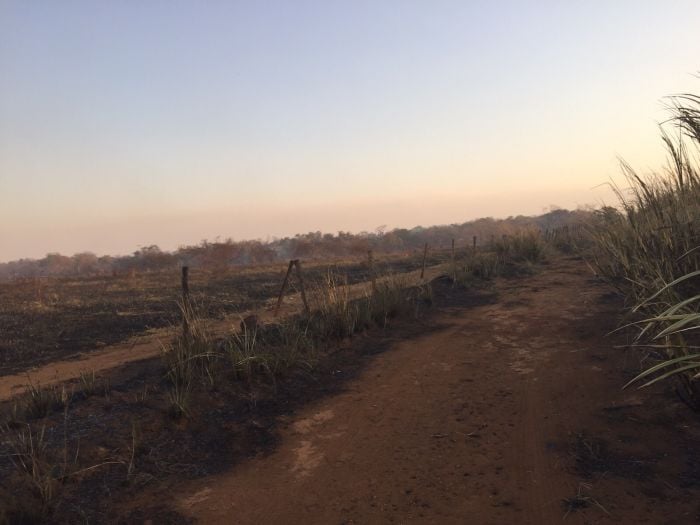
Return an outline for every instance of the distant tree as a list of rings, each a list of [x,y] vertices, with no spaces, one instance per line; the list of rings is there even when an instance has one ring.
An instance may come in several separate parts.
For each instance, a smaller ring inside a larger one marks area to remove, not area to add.
[[[72,256],[72,260],[74,272],[78,274],[91,274],[98,273],[99,269],[99,262],[98,258],[94,253],[88,252],[82,252]]]
[[[573,212],[550,205],[548,213],[535,217],[519,216],[505,219],[483,218],[463,223],[428,227],[417,226],[411,229],[399,228],[389,230],[383,225],[370,232],[352,233],[341,230],[334,234],[317,231],[263,242],[259,240],[235,241],[228,239],[211,242],[205,239],[196,245],[179,247],[175,252],[165,252],[155,245],[141,247],[130,255],[118,257],[99,257],[89,252],[82,252],[69,257],[56,253],[50,253],[40,260],[24,259],[0,264],[0,279],[12,279],[46,275],[80,275],[96,273],[119,273],[137,271],[155,271],[173,268],[183,264],[207,268],[224,268],[229,266],[268,263],[296,258],[315,259],[352,256],[365,258],[367,249],[385,253],[421,249],[426,242],[435,247],[448,247],[453,239],[461,246],[471,245],[473,235],[482,241],[507,233],[513,233],[524,228],[545,230],[556,228],[590,219],[610,221],[619,219],[620,213],[616,208],[606,207],[597,210],[580,208]]]

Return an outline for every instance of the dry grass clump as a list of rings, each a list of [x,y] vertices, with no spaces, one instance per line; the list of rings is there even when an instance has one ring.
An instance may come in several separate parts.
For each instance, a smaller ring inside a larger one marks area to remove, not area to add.
[[[17,433],[10,443],[11,452],[10,457],[16,468],[23,476],[24,480],[28,482],[41,503],[40,514],[44,516],[48,513],[57,492],[58,478],[53,459],[50,455],[44,427],[34,432],[28,424],[26,428]]]
[[[162,353],[166,369],[166,377],[169,383],[168,397],[173,415],[187,415],[189,411],[190,394],[196,380],[213,385],[215,380],[214,362],[218,359],[219,355],[214,351],[214,343],[206,324],[205,318],[199,315],[195,306],[189,303],[180,305],[183,317],[183,333],[174,339],[170,344],[163,346]]]
[[[80,450],[79,439],[71,444],[68,425],[68,406],[63,413],[63,439],[57,432],[59,425],[42,423],[40,427],[27,423],[14,431],[8,426],[0,427],[3,439],[0,443],[0,450],[11,462],[15,470],[9,473],[11,495],[0,491],[0,525],[20,523],[27,524],[54,523],[56,515],[64,501],[66,483],[102,467],[110,465],[122,465],[127,467],[127,478],[133,471],[133,452],[129,461],[118,459],[110,459],[80,469],[78,460]]]
[[[566,225],[547,232],[546,239],[551,246],[560,252],[567,254],[586,252],[590,249],[592,242],[590,234],[589,222],[592,215],[590,214],[571,225]]]
[[[81,387],[81,391],[84,397],[89,397],[97,393],[99,389],[98,384],[98,380],[94,370],[86,371],[88,370],[84,370],[79,372],[79,382]]]
[[[641,302],[672,281],[697,269],[699,260],[697,250],[700,213],[700,188],[695,170],[690,165],[674,177],[655,174],[643,177],[633,172],[629,166],[624,167],[629,189],[614,188],[620,201],[620,209],[606,207],[600,210],[593,225],[596,239],[595,262],[600,272],[611,279],[612,283],[636,302]],[[687,283],[683,286],[665,289],[663,295],[668,302],[683,294],[692,283]]]
[[[501,272],[504,260],[493,252],[481,252],[475,254],[467,260],[463,271],[475,279],[486,280],[490,280],[499,275]]]
[[[273,384],[279,379],[287,377],[295,373],[308,374],[312,372],[320,358],[319,343],[311,336],[308,324],[292,319],[271,326],[263,335],[265,367]]]
[[[538,231],[525,230],[513,235],[505,236],[494,242],[493,248],[497,256],[504,262],[508,261],[517,263],[522,262],[536,263],[542,261],[545,257],[545,244]]]
[[[195,361],[200,358],[195,352],[196,345],[192,345],[185,337],[177,337],[170,345],[163,347],[163,358],[166,368],[166,375],[169,385],[167,394],[171,407],[172,414],[176,416],[189,414],[190,396],[197,367]]]
[[[250,328],[244,323],[242,323],[242,333],[234,332],[231,338],[222,345],[222,347],[230,361],[234,374],[237,379],[242,379],[250,383],[255,373],[255,369],[259,367],[263,369],[266,368],[259,355],[258,338],[258,326]]]
[[[15,468],[13,483],[13,496],[5,499],[5,507],[0,510],[0,523],[51,523],[53,514],[60,503],[62,486],[66,479],[81,472],[76,469],[79,449],[69,450],[68,438],[66,427],[68,418],[67,409],[64,413],[64,432],[63,446],[58,448],[49,444],[49,435],[45,425],[35,429],[28,423],[13,433],[8,426],[2,429],[5,439],[2,445]]]
[[[634,310],[644,318],[632,325],[639,327],[637,344],[648,350],[648,354],[662,362],[640,375],[636,380],[647,379],[645,386],[670,377],[678,378],[681,396],[695,408],[700,408],[700,391],[696,382],[700,368],[700,357],[695,331],[699,326],[697,285],[700,274],[700,174],[698,170],[697,155],[700,144],[700,96],[684,95],[671,99],[669,124],[675,124],[679,138],[673,139],[662,127],[662,138],[670,155],[668,165],[663,172],[641,176],[625,163],[622,168],[630,188],[614,187],[619,201],[619,208],[606,207],[598,212],[593,228],[595,244],[593,259],[599,272],[636,304]]]
[[[410,316],[414,311],[416,316],[421,304],[432,305],[432,288],[430,282],[422,283],[416,288],[410,288],[405,276],[392,274],[385,277],[378,282],[374,291],[369,297],[367,308],[372,322],[381,327],[385,327],[390,319]]]
[[[15,402],[13,406],[13,418],[15,422],[44,418],[53,412],[63,410],[70,402],[72,395],[67,389],[65,385],[43,387],[40,385],[35,385],[30,381],[27,386],[25,392]]]
[[[344,339],[373,326],[385,327],[390,319],[415,314],[417,304],[428,296],[429,282],[417,287],[411,287],[405,276],[390,274],[377,278],[373,289],[358,298],[352,298],[347,279],[330,270],[323,282],[315,288],[313,296],[317,306],[309,321],[311,332],[317,337],[323,339]]]
[[[363,324],[370,320],[363,313],[358,302],[352,299],[346,276],[342,276],[329,269],[322,282],[315,286],[313,292],[313,301],[316,307],[310,323],[313,331],[323,337],[340,339],[352,336],[356,331],[364,328]]]
[[[31,421],[45,418],[53,413],[65,410],[76,398],[72,388],[68,389],[65,384],[59,385],[43,386],[33,383],[29,378],[24,392],[13,399],[8,408],[0,414],[5,425],[15,428],[19,427]],[[81,371],[79,378],[79,392],[84,399],[99,393],[108,394],[109,386],[105,380],[100,380],[93,371]]]
[[[285,377],[296,371],[309,372],[313,369],[318,359],[315,344],[308,332],[308,328],[297,320],[287,320],[260,330],[257,326],[250,328],[243,324],[241,333],[235,332],[220,345],[233,373],[233,377],[252,387],[255,381],[261,379],[275,386],[280,378]]]
[[[176,417],[191,415],[193,392],[198,388],[213,388],[221,381],[239,381],[252,388],[259,380],[275,386],[278,379],[296,370],[310,370],[316,362],[315,347],[312,341],[298,320],[291,320],[263,329],[241,323],[242,332],[233,330],[229,336],[222,340],[216,340],[211,334],[204,319],[194,307],[185,311],[187,330],[163,347],[163,361],[166,369],[167,397],[172,415]]]
[[[512,276],[530,273],[534,270],[534,265],[543,261],[547,254],[547,244],[538,231],[530,230],[523,230],[511,235],[504,235],[501,239],[492,241],[488,251],[474,251],[467,254],[457,266],[454,277],[454,281],[464,286],[468,287],[491,280],[500,276]]]

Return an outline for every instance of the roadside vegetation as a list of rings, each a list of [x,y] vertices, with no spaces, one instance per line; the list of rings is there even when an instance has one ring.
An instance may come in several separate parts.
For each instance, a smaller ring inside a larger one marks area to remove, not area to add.
[[[240,323],[240,330],[233,329],[228,337],[216,340],[207,329],[206,320],[193,306],[182,306],[187,319],[188,330],[163,347],[163,358],[168,386],[167,394],[171,414],[178,417],[192,414],[192,399],[194,392],[215,388],[227,383],[238,382],[250,391],[261,385],[274,389],[279,382],[298,375],[312,376],[317,364],[337,343],[373,327],[385,328],[391,319],[418,316],[423,305],[427,305],[426,292],[430,284],[412,287],[402,278],[390,275],[380,279],[375,291],[353,299],[347,281],[330,269],[325,278],[313,288],[311,314],[291,317],[266,326],[258,326],[257,321]]]
[[[643,351],[644,371],[630,383],[640,386],[647,386],[662,380],[673,380],[682,399],[695,409],[700,409],[700,341],[697,336],[700,319],[698,285],[700,281],[700,177],[698,159],[700,140],[700,96],[687,94],[669,98],[670,119],[661,127],[661,137],[668,151],[668,164],[663,170],[642,175],[624,162],[622,166],[628,187],[613,186],[619,200],[618,207],[604,207],[596,213],[590,231],[594,246],[592,260],[599,273],[610,281],[628,300],[633,312],[630,326],[636,328],[635,346]]]
[[[468,282],[476,280],[489,281],[498,276],[509,277],[533,273],[537,264],[542,262],[546,259],[548,251],[552,249],[541,231],[530,229],[524,229],[512,235],[506,235],[494,240],[489,250],[471,252],[465,259],[462,275],[462,279]]]

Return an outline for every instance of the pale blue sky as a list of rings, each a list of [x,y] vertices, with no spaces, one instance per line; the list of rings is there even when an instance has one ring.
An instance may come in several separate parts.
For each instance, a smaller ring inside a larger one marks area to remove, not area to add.
[[[657,166],[662,158],[655,122],[664,118],[660,99],[667,94],[699,88],[700,81],[691,76],[700,69],[700,2],[625,1],[415,2],[291,2],[54,2],[0,1],[0,260],[42,255],[48,251],[126,253],[141,245],[156,243],[167,249],[217,236],[243,238],[290,234],[311,230],[333,231],[465,221],[483,215],[537,214],[550,203],[568,207],[599,201],[602,191],[590,189],[617,173],[617,154],[643,168]]]

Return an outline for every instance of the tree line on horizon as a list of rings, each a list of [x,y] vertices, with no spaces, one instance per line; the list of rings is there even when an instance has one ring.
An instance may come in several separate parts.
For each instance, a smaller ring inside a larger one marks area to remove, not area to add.
[[[171,252],[162,250],[156,245],[141,247],[130,255],[120,256],[99,256],[88,251],[68,256],[52,252],[40,259],[21,259],[0,264],[0,279],[5,280],[51,276],[63,277],[101,275],[118,275],[127,273],[171,270],[183,265],[207,269],[222,269],[231,267],[282,262],[291,259],[315,260],[363,256],[371,249],[378,254],[408,253],[421,249],[426,243],[433,248],[450,248],[453,238],[457,246],[470,246],[475,235],[479,244],[485,244],[494,236],[512,234],[526,229],[544,231],[578,223],[589,217],[592,211],[583,209],[574,210],[554,209],[540,216],[519,216],[503,219],[483,218],[459,224],[441,225],[428,227],[398,228],[388,231],[379,228],[374,232],[361,232],[356,234],[340,231],[336,234],[313,232],[266,241],[256,240],[235,241],[231,239],[213,242],[205,240],[196,245],[182,246]]]

